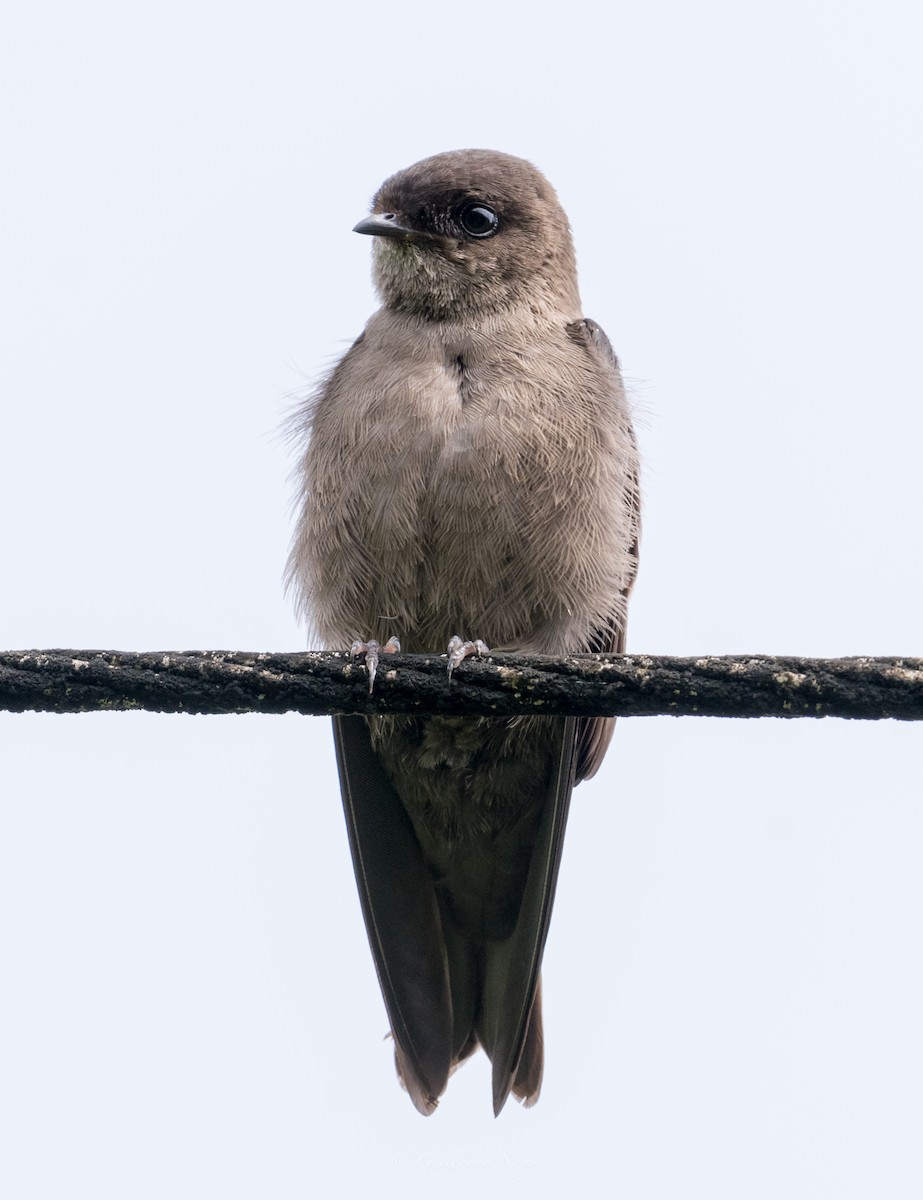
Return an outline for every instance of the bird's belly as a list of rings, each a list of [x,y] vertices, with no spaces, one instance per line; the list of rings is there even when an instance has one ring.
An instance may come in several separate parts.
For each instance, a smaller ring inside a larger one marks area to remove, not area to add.
[[[482,639],[493,647],[552,653],[575,651],[586,645],[623,585],[605,549],[623,537],[618,527],[619,487],[595,484],[590,447],[578,436],[560,434],[533,388],[514,405],[500,401],[497,390],[464,395],[449,376],[436,372],[412,386],[404,379],[400,402],[385,407],[401,415],[387,426],[367,412],[353,460],[356,472],[347,480],[337,479],[339,505],[356,516],[339,531],[324,565],[324,595],[340,616],[352,608],[351,637],[399,637],[407,652],[441,652],[452,634]],[[572,508],[582,513],[578,539],[564,534],[571,523],[561,519]],[[514,419],[524,400],[531,417],[527,422]],[[360,569],[344,581],[347,560]],[[382,438],[388,439],[388,453],[380,453]]]
[[[554,603],[556,576],[549,576],[542,552],[542,523],[531,501],[527,481],[511,479],[503,465],[475,447],[460,449],[454,436],[443,452],[436,455],[418,490],[412,514],[400,500],[389,501],[382,510],[372,546],[389,548],[378,556],[375,573],[382,593],[388,592],[396,561],[416,564],[413,591],[417,628],[399,631],[407,650],[441,651],[452,634],[480,638],[497,647],[521,644],[532,631],[543,609]],[[413,489],[413,482],[396,477],[389,484],[393,496],[407,496]]]

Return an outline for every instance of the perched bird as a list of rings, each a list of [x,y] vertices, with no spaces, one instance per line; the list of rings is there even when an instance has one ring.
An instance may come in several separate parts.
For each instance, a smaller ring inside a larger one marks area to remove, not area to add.
[[[383,305],[294,421],[300,458],[297,524],[287,578],[324,648],[375,647],[398,634],[406,652],[441,652],[458,632],[502,650],[556,654],[623,650],[627,599],[636,572],[639,519],[637,451],[617,361],[602,329],[582,316],[570,228],[555,193],[538,169],[524,160],[491,150],[462,150],[429,157],[387,179],[355,231],[374,237],[374,277]],[[342,717],[333,724],[349,837],[366,925],[392,1030],[398,1073],[419,1112],[431,1114],[452,1070],[480,1044],[492,1060],[494,1110],[498,1114],[510,1092],[530,1106],[539,1096],[543,1066],[540,971],[572,786],[596,772],[611,737],[612,720],[568,718]],[[457,663],[475,644],[465,642],[452,658]]]

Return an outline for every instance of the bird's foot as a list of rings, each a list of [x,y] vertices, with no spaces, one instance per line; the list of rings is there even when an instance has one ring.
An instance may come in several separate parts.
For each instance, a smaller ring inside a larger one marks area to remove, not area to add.
[[[478,639],[471,641],[464,641],[457,635],[453,635],[448,644],[448,676],[450,680],[454,670],[465,658],[472,656],[479,657],[490,653],[489,648],[482,640]]]
[[[354,658],[364,653],[369,679],[368,692],[372,695],[378,666],[380,653],[391,654],[400,652],[400,643],[397,637],[391,637],[383,647],[376,639],[365,642],[358,640],[354,641],[350,648],[350,657]]]

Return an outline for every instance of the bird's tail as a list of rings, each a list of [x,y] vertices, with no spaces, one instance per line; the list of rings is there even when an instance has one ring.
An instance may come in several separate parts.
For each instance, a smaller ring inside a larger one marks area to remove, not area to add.
[[[526,1107],[532,1107],[540,1097],[544,1063],[544,1046],[540,980],[532,1004],[518,1062],[512,1066],[509,1052],[517,1031],[502,1026],[496,1030],[493,1039],[482,1026],[478,1031],[472,1030],[453,1056],[449,1072],[449,1076],[482,1045],[493,1065],[493,1095],[495,1115],[498,1115],[510,1094]],[[397,1042],[395,1046],[395,1065],[401,1086],[411,1095],[418,1110],[427,1115],[436,1108],[436,1100],[418,1094],[420,1089],[415,1074]]]

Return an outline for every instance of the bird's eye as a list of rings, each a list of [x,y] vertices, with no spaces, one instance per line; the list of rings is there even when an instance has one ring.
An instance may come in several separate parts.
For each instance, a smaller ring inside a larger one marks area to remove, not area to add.
[[[495,211],[486,205],[478,202],[474,202],[466,205],[459,214],[458,220],[464,231],[473,238],[488,238],[497,232],[499,225],[499,219]]]

